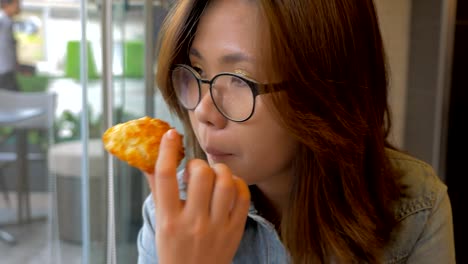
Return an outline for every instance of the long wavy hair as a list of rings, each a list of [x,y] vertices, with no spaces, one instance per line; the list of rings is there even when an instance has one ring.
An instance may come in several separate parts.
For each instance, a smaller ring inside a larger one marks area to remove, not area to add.
[[[389,163],[385,149],[391,147],[387,140],[390,124],[389,109],[387,101],[387,77],[385,56],[377,18],[372,0],[249,0],[257,5],[264,20],[261,33],[265,35],[261,57],[264,69],[269,76],[284,81],[270,89],[281,89],[281,93],[272,93],[272,108],[276,113],[279,121],[301,145],[293,163],[295,175],[291,189],[287,211],[282,213],[279,230],[281,238],[294,263],[328,263],[331,259],[347,263],[361,262],[374,263],[378,262],[395,222],[391,207],[399,192],[396,182],[396,176]],[[184,124],[188,148],[193,150],[192,157],[205,158],[191,128],[187,111],[180,106],[172,88],[170,68],[174,63],[188,63],[188,51],[194,36],[200,17],[210,1],[202,0],[179,0],[170,12],[160,32],[157,75],[157,85],[171,110],[177,114]]]

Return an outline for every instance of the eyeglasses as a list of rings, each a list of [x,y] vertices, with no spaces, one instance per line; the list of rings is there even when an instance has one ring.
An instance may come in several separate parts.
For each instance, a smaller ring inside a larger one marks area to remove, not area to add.
[[[226,118],[235,122],[242,122],[246,121],[253,115],[255,107],[255,99],[257,95],[265,93],[262,88],[264,85],[245,77],[232,73],[221,73],[214,76],[211,80],[203,79],[199,76],[198,72],[188,65],[178,64],[173,67],[171,76],[172,84],[178,99],[182,106],[188,110],[194,110],[200,102],[202,97],[201,84],[209,84],[211,98],[218,111]]]

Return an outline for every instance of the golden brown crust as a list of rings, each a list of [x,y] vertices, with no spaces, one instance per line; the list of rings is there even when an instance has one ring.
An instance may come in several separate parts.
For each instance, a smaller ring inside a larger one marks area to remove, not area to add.
[[[147,116],[116,125],[110,128],[103,134],[102,139],[104,144],[104,148],[110,153],[116,157],[126,162],[130,165],[148,173],[153,173],[155,164],[159,153],[159,147],[162,137],[166,131],[172,128],[168,123],[162,120],[148,117]],[[180,162],[184,157],[184,150],[182,147],[179,153],[178,161]]]

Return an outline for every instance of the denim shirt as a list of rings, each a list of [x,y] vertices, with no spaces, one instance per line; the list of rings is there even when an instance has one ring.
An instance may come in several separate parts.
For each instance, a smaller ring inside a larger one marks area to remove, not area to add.
[[[387,264],[413,263],[436,264],[450,264],[455,263],[455,254],[451,206],[447,192],[447,188],[437,176],[429,165],[405,154],[391,150],[387,150],[390,160],[395,169],[401,173],[400,185],[404,186],[401,197],[395,205],[394,210],[398,224],[392,232],[390,240],[384,250],[383,259],[379,262]],[[289,263],[289,255],[281,241],[272,224],[258,214],[252,204],[249,212],[244,233],[239,247],[233,260],[234,264],[272,264]],[[159,263],[155,245],[155,207],[150,195],[144,203],[143,208],[144,223],[139,233],[137,242],[139,255],[138,260],[139,264]],[[181,199],[186,199],[186,186],[179,180]]]

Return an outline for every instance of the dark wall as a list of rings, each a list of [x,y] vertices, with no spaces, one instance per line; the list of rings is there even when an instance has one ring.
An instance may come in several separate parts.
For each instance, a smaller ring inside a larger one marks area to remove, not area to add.
[[[468,255],[466,238],[468,237],[468,218],[466,214],[468,199],[467,181],[468,173],[467,165],[468,159],[468,1],[462,1],[458,0],[454,47],[454,51],[452,71],[452,79],[450,99],[448,139],[447,140],[446,178],[453,209],[455,238],[457,259],[457,263],[468,263]]]

